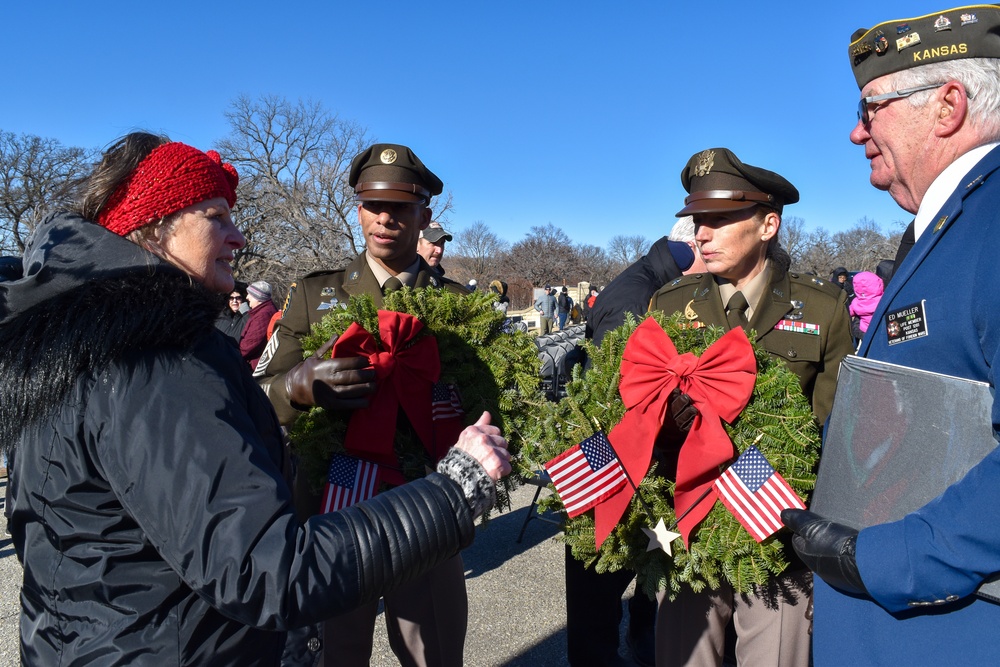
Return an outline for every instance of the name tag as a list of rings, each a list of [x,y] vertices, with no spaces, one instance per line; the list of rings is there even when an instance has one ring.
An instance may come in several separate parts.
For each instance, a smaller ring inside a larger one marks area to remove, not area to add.
[[[885,314],[885,328],[889,346],[923,337],[928,335],[927,322],[925,308],[925,299],[918,303],[910,305]]]

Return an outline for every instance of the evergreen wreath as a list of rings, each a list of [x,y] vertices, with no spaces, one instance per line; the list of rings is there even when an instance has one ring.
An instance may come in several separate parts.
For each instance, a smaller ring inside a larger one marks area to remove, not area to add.
[[[641,528],[651,528],[661,517],[668,527],[677,519],[670,503],[674,484],[657,473],[657,464],[652,465],[618,525],[597,551],[595,547],[593,511],[566,520],[562,538],[570,547],[574,557],[600,572],[633,569],[638,575],[638,583],[650,598],[664,589],[673,600],[684,585],[696,592],[718,588],[724,579],[739,593],[747,593],[787,568],[790,548],[779,533],[759,543],[719,501],[692,534],[689,551],[680,539],[672,542],[673,557],[658,549],[647,551],[648,538]],[[752,340],[750,336],[757,364],[757,376],[750,402],[733,424],[723,424],[739,453],[754,444],[801,498],[813,490],[820,447],[819,429],[796,375]],[[606,334],[600,347],[584,342],[591,366],[584,374],[576,367],[564,400],[544,407],[525,436],[524,457],[538,464],[544,463],[601,429],[607,434],[622,419],[625,409],[618,391],[620,366],[626,342],[641,322],[629,314],[624,325]],[[699,356],[727,331],[719,326],[694,327],[679,313],[669,316],[656,312],[649,314],[662,326],[680,354],[689,352]],[[556,493],[538,502],[540,511],[564,509]],[[648,516],[643,504],[654,514]]]
[[[442,289],[405,287],[385,295],[382,310],[408,313],[420,320],[424,327],[418,336],[433,335],[437,341],[441,370],[440,381],[457,386],[467,425],[474,423],[484,410],[491,412],[493,425],[500,427],[507,440],[512,457],[516,462],[526,424],[538,405],[546,402],[539,389],[539,362],[532,336],[506,327],[504,313],[495,309],[493,295],[484,291],[461,295]],[[292,446],[300,459],[300,466],[314,491],[322,489],[333,453],[342,452],[351,412],[315,407],[298,417],[291,431]],[[344,308],[335,309],[321,320],[302,341],[304,356],[310,356],[334,335],[343,334],[352,323],[357,323],[373,336],[379,345],[378,309],[370,295],[351,296]],[[434,465],[406,418],[399,418],[394,446],[404,477],[409,480],[423,477]],[[509,494],[523,478],[523,470],[505,478],[498,488],[498,508],[510,508]]]

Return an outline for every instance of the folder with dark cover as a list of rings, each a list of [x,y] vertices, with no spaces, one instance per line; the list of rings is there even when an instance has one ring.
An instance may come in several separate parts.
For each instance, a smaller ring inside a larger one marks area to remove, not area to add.
[[[858,528],[895,521],[931,502],[998,445],[993,435],[991,415],[993,396],[988,384],[853,356],[842,361],[832,413],[825,432],[821,461],[810,509],[827,518]],[[1000,582],[994,577],[980,588],[978,595],[1000,603]]]

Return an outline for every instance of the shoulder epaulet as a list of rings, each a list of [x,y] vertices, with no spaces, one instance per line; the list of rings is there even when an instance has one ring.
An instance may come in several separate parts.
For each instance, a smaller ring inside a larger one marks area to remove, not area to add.
[[[701,273],[694,274],[682,275],[667,283],[661,287],[658,291],[663,292],[670,291],[676,288],[695,283],[700,282],[705,274]]]
[[[341,268],[342,269],[324,270],[319,270],[308,273],[302,277],[303,280],[314,277],[326,275],[331,275],[339,273],[343,273],[345,269]]]
[[[793,272],[789,272],[788,275],[791,281],[803,285],[807,286],[834,297],[838,297],[843,292],[842,288],[832,282],[816,276],[808,275],[803,275]]]

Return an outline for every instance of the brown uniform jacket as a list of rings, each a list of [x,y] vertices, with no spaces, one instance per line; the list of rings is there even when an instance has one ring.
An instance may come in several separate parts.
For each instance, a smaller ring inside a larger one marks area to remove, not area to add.
[[[382,292],[378,281],[368,265],[365,255],[361,253],[344,269],[332,271],[321,271],[310,273],[292,285],[282,316],[258,364],[254,376],[269,397],[283,425],[291,425],[299,411],[291,405],[285,385],[285,374],[293,367],[303,360],[302,337],[308,334],[312,325],[320,321],[333,308],[341,307],[352,296],[367,294],[372,296],[377,307],[382,306]],[[414,287],[442,287],[459,294],[467,294],[468,290],[463,286],[438,274],[421,259]]]
[[[809,400],[818,421],[823,424],[831,411],[840,361],[854,350],[844,291],[825,280],[774,269],[771,283],[761,296],[749,324],[757,332],[756,341],[769,353],[784,360],[788,366],[799,378],[804,395]],[[682,277],[670,282],[653,295],[650,308],[670,314],[680,310],[694,321],[729,328],[719,289],[712,274],[697,274]],[[819,334],[786,330],[798,324],[815,326],[806,328]]]

